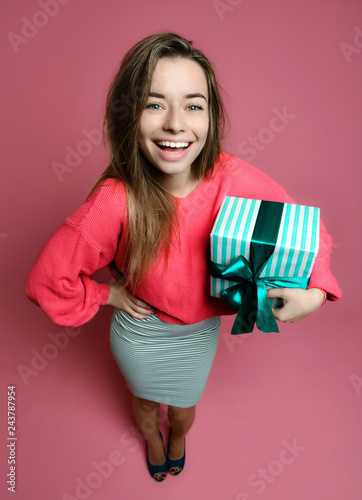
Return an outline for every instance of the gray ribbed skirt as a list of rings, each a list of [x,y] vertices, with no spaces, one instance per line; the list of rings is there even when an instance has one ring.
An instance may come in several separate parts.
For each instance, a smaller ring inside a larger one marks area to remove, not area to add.
[[[131,392],[138,397],[164,404],[179,407],[189,407],[195,405],[200,399],[204,390],[214,359],[218,343],[220,323],[220,317],[213,317],[192,325],[181,325],[168,323],[161,320],[155,315],[151,315],[142,320],[134,318],[124,311],[116,309],[112,318],[110,333],[110,341],[111,351],[120,369]]]

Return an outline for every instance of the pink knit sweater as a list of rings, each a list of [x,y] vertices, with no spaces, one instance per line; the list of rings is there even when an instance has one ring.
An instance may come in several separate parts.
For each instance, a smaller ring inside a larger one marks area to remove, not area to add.
[[[295,203],[278,184],[254,167],[242,160],[222,152],[215,166],[213,175],[206,176],[187,197],[178,198],[178,215],[182,246],[172,245],[167,269],[163,253],[161,254],[136,292],[137,296],[155,308],[158,317],[167,322],[181,324],[196,323],[213,316],[235,314],[223,299],[210,297],[209,252],[210,233],[218,211],[225,197],[229,196]],[[100,306],[106,304],[109,296],[109,286],[95,281],[90,276],[97,270],[106,266],[114,259],[119,263],[125,243],[125,230],[127,226],[126,210],[126,192],[122,183],[108,178],[90,200],[81,205],[75,213],[65,221],[48,242],[28,275],[25,291],[28,297],[42,308],[56,324],[67,326],[79,326],[90,320],[97,312]],[[336,300],[340,298],[341,292],[329,268],[332,239],[321,222],[320,248],[308,286],[325,290],[327,299]],[[121,235],[116,256],[118,236]]]

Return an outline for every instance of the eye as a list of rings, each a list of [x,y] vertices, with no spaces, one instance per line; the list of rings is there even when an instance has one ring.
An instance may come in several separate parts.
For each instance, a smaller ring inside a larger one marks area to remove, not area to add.
[[[186,108],[192,111],[201,110],[203,110],[203,107],[198,105],[191,105]]]
[[[160,105],[155,103],[150,103],[152,104],[147,104],[145,108],[146,109],[153,109],[157,110],[162,108],[161,107]]]

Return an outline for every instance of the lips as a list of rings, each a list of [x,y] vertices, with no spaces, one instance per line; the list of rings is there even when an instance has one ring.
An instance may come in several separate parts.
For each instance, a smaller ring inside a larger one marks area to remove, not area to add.
[[[190,147],[194,143],[186,141],[176,141],[160,140],[156,140],[152,142],[154,143],[159,155],[163,160],[168,161],[175,161],[182,160],[185,156],[189,154]]]

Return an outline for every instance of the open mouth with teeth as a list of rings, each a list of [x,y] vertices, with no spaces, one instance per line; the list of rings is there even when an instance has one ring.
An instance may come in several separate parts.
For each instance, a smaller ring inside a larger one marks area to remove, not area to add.
[[[178,153],[187,149],[192,143],[188,142],[180,142],[160,141],[155,141],[156,146],[165,151],[173,153]]]

